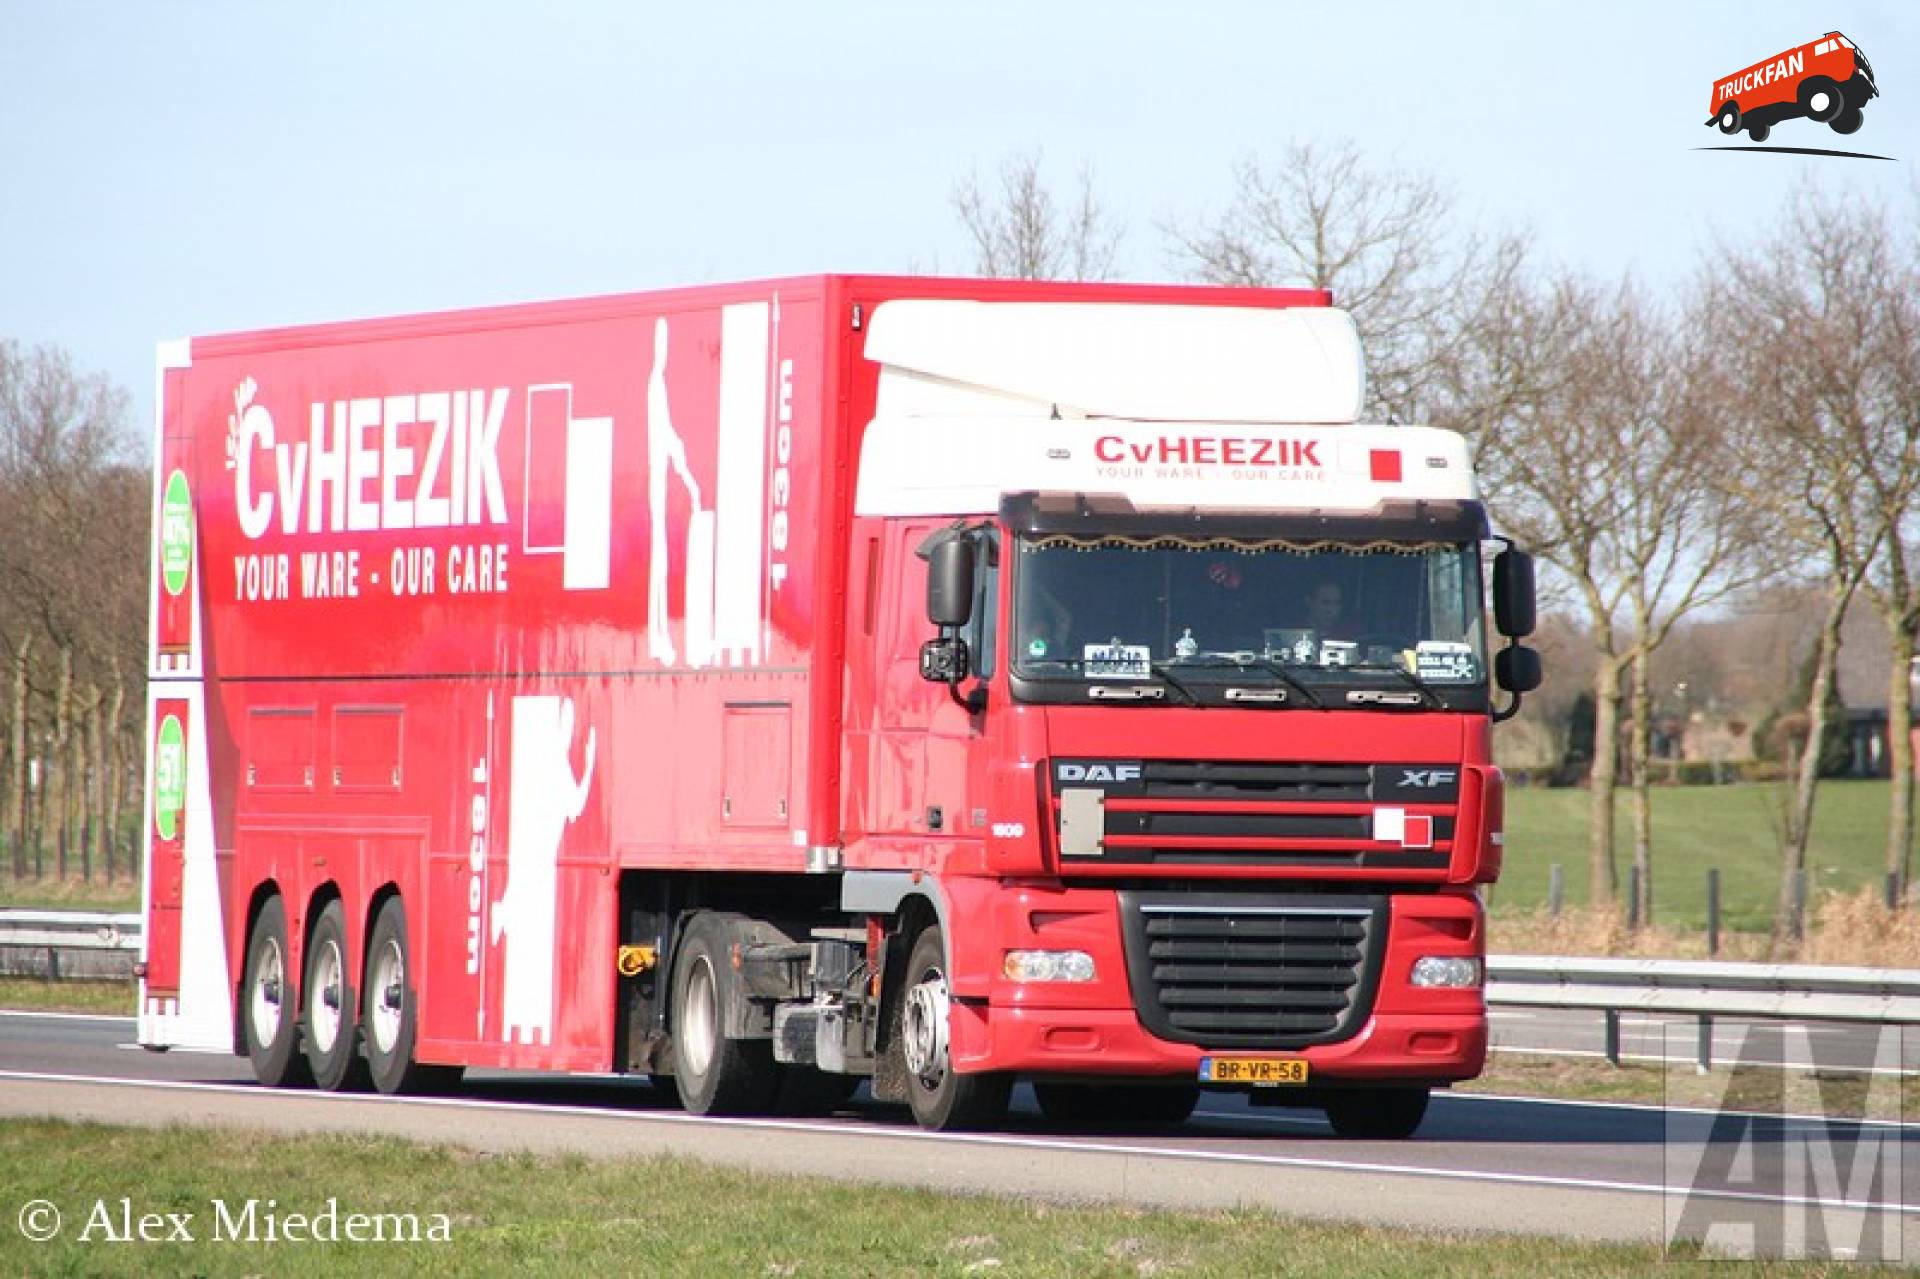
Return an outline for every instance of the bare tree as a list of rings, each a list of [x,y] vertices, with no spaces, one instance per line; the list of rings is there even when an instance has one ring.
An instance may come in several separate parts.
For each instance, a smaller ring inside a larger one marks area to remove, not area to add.
[[[1457,392],[1498,519],[1556,570],[1585,629],[1594,664],[1595,750],[1590,778],[1589,889],[1593,902],[1611,902],[1619,891],[1614,849],[1620,715],[1627,710],[1630,777],[1634,791],[1634,846],[1643,918],[1653,889],[1649,760],[1652,725],[1649,661],[1682,619],[1739,589],[1754,577],[1738,507],[1713,485],[1726,456],[1714,422],[1694,408],[1700,392],[1693,361],[1665,318],[1628,283],[1607,289],[1572,276],[1538,289],[1514,287],[1486,307],[1470,334],[1469,384]]]
[[[1782,873],[1776,931],[1785,938],[1801,936],[1806,851],[1816,799],[1821,741],[1847,608],[1863,586],[1888,624],[1893,651],[1889,680],[1889,727],[1896,749],[1888,866],[1897,875],[1905,872],[1912,799],[1907,670],[1920,608],[1908,555],[1913,507],[1920,492],[1920,401],[1915,398],[1915,278],[1911,263],[1877,210],[1810,198],[1798,204],[1772,237],[1753,251],[1722,247],[1708,264],[1698,290],[1696,325],[1723,332],[1724,393],[1756,446],[1727,478],[1826,582],[1824,615],[1817,633],[1815,675],[1804,712],[1807,744],[1796,764],[1782,835]]]
[[[83,865],[90,864],[92,843],[107,837],[104,804],[109,780],[96,775],[105,753],[85,750],[91,686],[105,686],[110,669],[143,670],[146,545],[144,472],[129,464],[125,394],[102,376],[81,374],[64,352],[0,340],[0,508],[7,512],[7,547],[0,559],[0,652],[11,678],[7,705],[4,813],[15,871],[26,869],[25,843],[49,824],[61,867],[78,839]],[[41,782],[36,796],[26,790],[37,772]]]
[[[1486,236],[1458,225],[1452,193],[1430,176],[1369,166],[1352,142],[1326,147],[1295,143],[1270,165],[1249,157],[1236,168],[1236,193],[1225,211],[1199,225],[1168,225],[1177,263],[1194,278],[1220,284],[1325,288],[1353,315],[1367,352],[1369,410],[1385,420],[1415,420],[1434,415],[1436,383],[1447,379],[1480,309],[1509,290],[1526,258],[1526,240],[1516,235]]]
[[[957,183],[951,195],[953,207],[974,244],[975,272],[984,277],[1094,281],[1113,279],[1122,231],[1095,196],[1091,170],[1081,168],[1077,197],[1062,202],[1042,179],[1042,155],[1037,152],[1009,157],[1001,165],[997,190],[984,189],[975,173]]]

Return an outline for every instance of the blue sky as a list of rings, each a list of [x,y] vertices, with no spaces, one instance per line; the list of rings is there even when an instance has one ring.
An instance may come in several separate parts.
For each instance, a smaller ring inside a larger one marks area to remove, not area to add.
[[[1611,274],[1632,269],[1657,290],[1678,285],[1712,235],[1738,240],[1805,186],[1920,211],[1920,6],[1900,3],[1767,4],[1215,3],[730,4],[694,7],[635,3],[298,5],[0,0],[0,336],[61,344],[132,391],[137,432],[149,422],[155,340],[273,325],[826,270],[967,270],[971,254],[949,203],[956,178],[1037,148],[1063,186],[1086,164],[1106,205],[1127,227],[1120,260],[1128,277],[1173,278],[1160,226],[1222,207],[1236,159],[1276,156],[1289,140],[1351,140],[1380,165],[1426,170],[1451,185],[1470,224],[1531,230],[1544,258]],[[1694,151],[1723,139],[1702,124],[1713,79],[1830,29],[1847,32],[1870,56],[1884,91],[1851,139],[1804,121],[1779,126],[1770,143],[1877,151],[1898,163]]]

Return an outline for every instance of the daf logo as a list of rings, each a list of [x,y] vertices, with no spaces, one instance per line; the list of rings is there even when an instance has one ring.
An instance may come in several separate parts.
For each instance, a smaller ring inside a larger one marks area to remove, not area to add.
[[[1061,783],[1082,782],[1126,783],[1140,781],[1142,766],[1137,763],[1064,763],[1057,764],[1056,773],[1057,778]]]
[[[1404,769],[1400,786],[1407,788],[1438,788],[1452,784],[1457,778],[1457,771],[1450,769]]]

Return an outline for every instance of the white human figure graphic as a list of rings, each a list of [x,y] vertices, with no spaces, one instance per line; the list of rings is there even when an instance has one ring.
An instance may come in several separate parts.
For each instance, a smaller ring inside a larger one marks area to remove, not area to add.
[[[678,657],[672,639],[668,598],[669,578],[667,512],[667,473],[670,466],[685,485],[696,519],[701,511],[701,492],[689,469],[685,444],[672,425],[667,395],[666,366],[668,351],[668,325],[664,316],[656,320],[653,359],[647,390],[648,495],[650,526],[648,610],[649,655],[666,666],[677,665]]]
[[[550,1043],[553,1006],[558,854],[566,827],[584,812],[595,762],[596,734],[590,727],[586,741],[584,771],[576,780],[569,757],[576,723],[573,699],[555,696],[515,696],[512,705],[506,890],[492,909],[491,939],[497,947],[505,933],[510,943],[502,962],[504,980],[501,1033],[503,1042]]]

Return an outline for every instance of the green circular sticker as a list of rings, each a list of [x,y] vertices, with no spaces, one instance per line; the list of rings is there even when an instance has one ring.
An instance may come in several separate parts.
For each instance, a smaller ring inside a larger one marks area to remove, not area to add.
[[[161,563],[164,586],[169,594],[177,596],[184,590],[192,560],[192,511],[188,482],[183,471],[176,469],[170,474],[164,491],[161,518]]]
[[[186,796],[186,761],[184,735],[180,722],[175,716],[169,715],[160,724],[154,767],[155,803],[155,826],[161,839],[171,841],[177,837]]]

